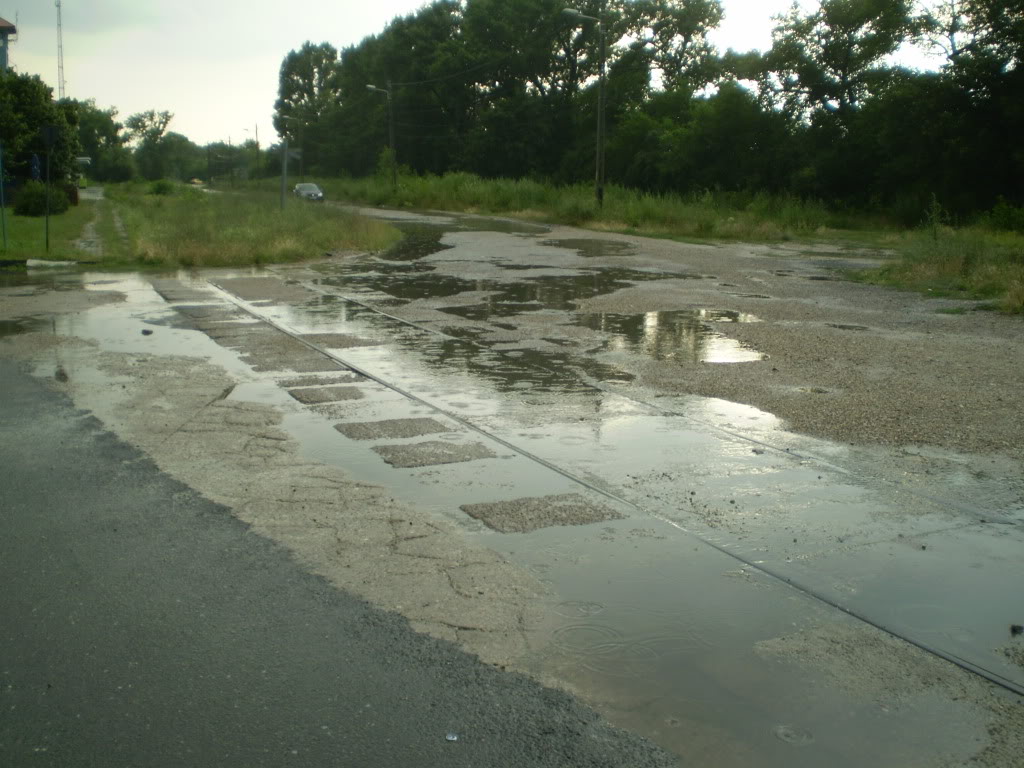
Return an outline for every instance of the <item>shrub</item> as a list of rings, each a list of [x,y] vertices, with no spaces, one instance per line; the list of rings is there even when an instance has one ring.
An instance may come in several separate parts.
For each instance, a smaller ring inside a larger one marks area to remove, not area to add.
[[[173,183],[165,179],[160,179],[152,182],[149,186],[149,194],[164,196],[173,194],[175,187]]]
[[[30,181],[19,190],[14,206],[14,214],[25,216],[42,216],[46,214],[47,208],[47,188],[42,182]],[[70,203],[67,195],[60,186],[51,186],[49,200],[49,213],[54,214],[60,214],[68,210]]]
[[[1013,206],[1003,198],[999,198],[993,209],[985,218],[990,227],[997,230],[1014,231],[1024,234],[1024,208]]]

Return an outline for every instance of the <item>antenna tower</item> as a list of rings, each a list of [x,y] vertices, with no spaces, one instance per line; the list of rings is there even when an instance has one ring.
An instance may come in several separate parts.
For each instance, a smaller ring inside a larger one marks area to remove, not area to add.
[[[58,83],[59,99],[63,100],[65,96],[64,61],[62,35],[62,23],[61,0],[55,0],[55,5],[57,9],[58,52]]]

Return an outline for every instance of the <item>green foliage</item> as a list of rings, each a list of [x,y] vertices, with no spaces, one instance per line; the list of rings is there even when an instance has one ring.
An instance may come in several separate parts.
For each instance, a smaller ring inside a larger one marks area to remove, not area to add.
[[[774,90],[787,108],[795,112],[816,109],[846,115],[876,91],[883,78],[878,66],[883,57],[894,52],[911,32],[911,0],[823,0],[815,11],[805,14],[796,3],[774,31],[773,47],[766,57],[766,70],[778,77]]]
[[[53,102],[53,90],[38,77],[8,71],[0,74],[0,141],[3,147],[5,174],[18,179],[31,179],[32,156],[37,156],[45,168],[47,149],[40,131],[44,126],[53,125],[57,127],[56,141],[50,152],[50,174],[52,179],[59,180],[67,178],[76,172],[75,158],[80,151],[76,128],[77,112],[71,102]]]
[[[47,211],[47,186],[41,182],[29,181],[19,189],[14,203],[14,215],[34,217],[44,216]],[[49,193],[49,214],[54,215],[66,212],[70,206],[69,198],[63,188],[58,185],[51,185]]]
[[[90,257],[77,249],[75,241],[81,236],[82,229],[93,216],[95,211],[94,203],[86,201],[78,206],[72,206],[63,214],[51,217],[49,221],[50,247],[48,252],[46,246],[44,221],[39,217],[17,215],[9,207],[6,219],[8,246],[5,252],[0,241],[0,252],[4,258],[19,259],[45,259],[72,260]]]
[[[707,37],[723,16],[718,0],[640,0],[618,1],[586,0],[574,6],[589,16],[601,16],[607,37],[606,139],[609,182],[686,200],[704,190],[826,202],[828,210],[873,209],[909,226],[918,226],[933,196],[952,222],[970,221],[1003,198],[1011,208],[1023,205],[1024,70],[1020,68],[1022,0],[921,0],[913,17],[911,0],[824,0],[809,12],[797,5],[779,19],[771,52],[729,52],[720,58]],[[491,179],[543,179],[568,187],[593,178],[602,39],[597,24],[564,16],[562,0],[438,0],[391,22],[384,30],[339,53],[329,43],[305,44],[282,61],[275,125],[302,154],[305,174],[368,176],[381,171],[380,157],[393,123],[402,178],[400,195],[371,186],[366,194],[377,203],[415,200],[414,174],[442,177],[460,170]],[[886,58],[902,45],[926,38],[944,41],[950,58],[941,72],[911,72],[892,68]],[[189,178],[197,165],[153,157],[140,147],[135,160],[145,178]],[[248,155],[226,145],[210,145],[211,176],[235,178],[249,164]],[[803,205],[781,231],[802,227]],[[701,216],[700,232],[722,229]],[[651,89],[653,72],[666,89]],[[389,88],[390,98],[366,88]],[[279,169],[279,152],[268,158]]]
[[[1024,234],[1024,207],[1010,205],[1004,198],[1000,198],[990,212],[982,218],[982,222],[991,228],[998,230],[1011,231]]]
[[[144,194],[148,187],[131,184],[109,188],[111,202],[116,205],[127,230],[131,260],[154,266],[219,266],[285,262],[322,257],[327,250],[381,250],[397,240],[400,234],[387,224],[316,205],[304,205],[290,200],[284,211],[280,210],[277,196],[272,194],[209,194],[185,187],[170,195]]]
[[[896,245],[902,259],[890,266],[863,274],[863,279],[924,292],[932,295],[971,299],[990,299],[1005,312],[1024,313],[1024,238],[1018,235],[996,234],[980,229],[954,229],[941,226],[934,230],[928,225],[903,237]]]
[[[154,195],[160,195],[164,196],[173,194],[175,191],[175,185],[171,182],[165,179],[160,179],[150,183],[148,190],[148,193]]]

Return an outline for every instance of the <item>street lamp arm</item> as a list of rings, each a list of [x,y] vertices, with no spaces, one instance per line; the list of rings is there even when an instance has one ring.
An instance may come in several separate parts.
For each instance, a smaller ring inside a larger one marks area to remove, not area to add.
[[[586,15],[576,9],[567,7],[562,10],[562,15],[578,20],[584,20],[593,21],[600,25],[602,23],[600,18]]]

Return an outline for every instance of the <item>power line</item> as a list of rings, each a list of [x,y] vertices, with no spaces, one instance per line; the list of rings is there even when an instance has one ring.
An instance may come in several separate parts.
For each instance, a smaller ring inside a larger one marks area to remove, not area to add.
[[[424,85],[448,80],[463,76],[505,61],[511,58],[512,54],[507,54],[503,57],[482,63],[462,71],[439,77],[417,81],[398,82],[394,82],[392,86],[403,86]]]

